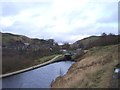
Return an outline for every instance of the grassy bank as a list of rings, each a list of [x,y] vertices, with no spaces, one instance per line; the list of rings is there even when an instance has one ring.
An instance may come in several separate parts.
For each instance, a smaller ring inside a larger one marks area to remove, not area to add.
[[[57,79],[51,84],[52,88],[110,88],[112,87],[113,77],[113,73],[115,65],[118,63],[118,56],[119,52],[118,51],[118,46],[120,45],[107,45],[109,46],[94,47],[90,49],[89,50],[86,54],[82,56],[82,60],[80,56],[80,59],[75,63],[74,63],[68,71],[67,74],[62,77],[55,78]]]
[[[8,70],[10,71],[3,74],[5,74],[14,72],[28,68],[41,64],[48,62],[52,59],[57,56],[58,56],[60,57],[54,58],[56,59],[52,61],[57,61],[58,60],[63,56],[59,56],[61,54],[57,54],[53,55],[45,56],[36,60],[33,60],[32,64],[28,65],[25,66],[25,65],[21,68],[20,69]]]
[[[59,54],[55,54],[57,55],[52,55],[43,57],[36,60],[35,60],[34,64],[38,64],[43,63],[52,59]],[[55,60],[57,60],[61,57],[59,57]]]
[[[62,57],[62,55],[51,55],[53,56],[49,56],[45,57],[39,59],[41,60],[44,60],[44,62],[39,64],[38,63],[35,65],[33,64],[32,66],[19,70],[12,72],[6,74],[0,75],[0,77],[6,77],[17,74],[31,70],[41,67],[45,66],[46,65],[53,63],[55,61],[60,60],[58,59]]]

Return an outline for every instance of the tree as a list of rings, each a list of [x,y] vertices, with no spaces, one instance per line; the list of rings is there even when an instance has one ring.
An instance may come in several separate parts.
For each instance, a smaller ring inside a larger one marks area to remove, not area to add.
[[[101,37],[102,36],[107,36],[107,34],[106,33],[102,33]]]
[[[108,34],[111,36],[115,35],[116,34],[110,33]]]
[[[53,45],[54,43],[54,39],[48,39],[48,42]]]
[[[70,47],[70,44],[66,42],[66,44],[65,42],[62,46],[63,49],[67,49],[67,51]]]

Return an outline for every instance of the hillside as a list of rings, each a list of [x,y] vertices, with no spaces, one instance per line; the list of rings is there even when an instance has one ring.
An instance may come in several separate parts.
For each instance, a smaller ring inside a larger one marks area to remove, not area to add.
[[[67,74],[62,77],[55,78],[57,79],[51,84],[52,88],[111,88],[113,84],[113,71],[115,66],[118,62],[118,54],[120,54],[120,52],[118,52],[118,46],[120,46],[120,44],[118,45],[112,45],[96,47],[91,48],[87,53],[82,56],[82,60],[81,58],[75,63],[74,63],[68,71]]]
[[[2,33],[2,38],[3,44],[2,42],[3,45],[9,43],[7,42],[11,42],[14,41],[12,42],[17,41],[21,41],[25,43],[25,42],[29,42],[30,44],[31,40],[31,39],[25,36],[12,34],[10,33]]]
[[[74,43],[70,45],[69,44],[65,44],[62,46],[58,45],[58,43],[53,40],[55,39],[49,39],[47,40],[34,38],[30,38],[26,36],[21,35],[17,35],[9,33],[2,33],[2,68],[3,73],[5,73],[12,72],[17,70],[22,69],[29,67],[33,65],[38,65],[36,64],[42,63],[45,61],[40,59],[41,58],[46,56],[50,57],[49,56],[61,53],[61,48],[63,49],[67,49],[67,51],[71,50],[75,51],[80,48],[84,49],[88,49],[92,47],[97,46],[111,45],[118,44],[118,38],[120,35],[115,35],[97,36],[93,36],[85,38],[81,40],[79,40]]]
[[[119,43],[118,39],[119,41],[120,35],[106,35],[104,36],[92,36],[85,38],[81,40],[76,41],[76,42],[71,45],[72,48],[79,48],[88,49],[95,46],[100,46],[111,45],[118,44]]]
[[[45,56],[51,56],[49,55],[59,54],[60,52],[60,48],[58,44],[52,39],[45,40],[43,39],[33,39],[22,35],[18,35],[7,33],[2,33],[2,68],[3,73],[6,73],[14,71],[21,69],[26,68],[32,65],[41,63],[44,61],[41,61],[37,60]],[[37,62],[38,61],[40,62]]]

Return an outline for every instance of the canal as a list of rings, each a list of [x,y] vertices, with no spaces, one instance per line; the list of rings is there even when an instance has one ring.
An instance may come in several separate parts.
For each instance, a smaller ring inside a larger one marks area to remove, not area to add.
[[[18,74],[4,78],[2,80],[2,88],[50,88],[50,86],[51,82],[57,78],[59,76],[63,76],[65,73],[66,75],[66,73],[70,67],[74,62],[72,61],[62,61],[54,63],[44,66],[45,67],[42,67],[29,71]]]

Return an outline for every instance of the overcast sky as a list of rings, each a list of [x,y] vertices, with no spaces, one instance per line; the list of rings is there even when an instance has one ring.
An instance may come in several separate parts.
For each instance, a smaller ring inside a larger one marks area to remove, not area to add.
[[[25,35],[32,38],[40,38],[46,39],[50,38],[55,40],[60,43],[67,42],[72,43],[83,38],[93,35],[99,35],[104,32],[107,33],[112,33],[117,34],[118,32],[118,0],[69,0],[31,0],[33,1],[29,0],[28,1],[24,0],[19,1],[17,0],[11,0],[11,2],[6,0],[2,0],[0,1],[1,11],[0,26],[2,28],[2,32],[12,33],[17,34]]]

